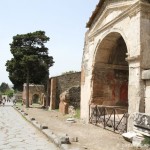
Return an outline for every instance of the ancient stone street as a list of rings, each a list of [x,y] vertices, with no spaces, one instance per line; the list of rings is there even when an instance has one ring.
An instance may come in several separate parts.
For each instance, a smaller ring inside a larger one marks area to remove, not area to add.
[[[58,150],[58,148],[46,138],[43,134],[30,124],[16,112],[13,107],[6,105],[8,106],[0,106],[0,150]]]

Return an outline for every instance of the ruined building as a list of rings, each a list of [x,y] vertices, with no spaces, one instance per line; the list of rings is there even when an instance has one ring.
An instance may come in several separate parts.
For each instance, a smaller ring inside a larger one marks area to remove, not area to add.
[[[80,90],[81,76],[81,72],[75,72],[73,73],[66,73],[62,75],[53,77],[49,79],[50,88],[49,90],[50,98],[48,102],[48,106],[50,110],[59,109],[63,114],[67,114],[68,112],[68,108],[69,106],[73,106],[75,108],[80,108]],[[46,106],[46,92],[44,88],[44,85],[29,84],[29,104],[31,105],[34,103],[36,103]],[[24,84],[23,87],[22,99],[24,104],[25,104],[26,98],[26,84]]]
[[[63,113],[64,114],[68,113],[68,108],[69,106],[73,106],[75,108],[79,108],[80,106],[80,90],[81,76],[81,72],[73,72],[75,73],[64,74],[59,76],[53,77],[50,80],[50,109],[58,109],[59,107],[59,111]]]
[[[83,53],[82,65],[81,78],[81,118],[88,122],[89,118],[89,108],[90,104],[117,106],[123,106],[127,108],[129,116],[128,119],[128,131],[133,129],[133,121],[135,112],[141,112],[150,115],[150,47],[150,0],[100,0],[94,11],[91,16],[86,26],[88,30],[85,35],[85,43]]]
[[[29,104],[32,105],[34,103],[42,104],[45,98],[44,99],[45,95],[44,85],[29,84]],[[26,82],[23,86],[23,90],[22,97],[23,102],[25,105],[26,97]]]

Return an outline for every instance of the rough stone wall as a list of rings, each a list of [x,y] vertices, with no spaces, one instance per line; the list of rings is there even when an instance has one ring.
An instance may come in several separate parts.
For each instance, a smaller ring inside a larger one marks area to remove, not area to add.
[[[79,90],[76,90],[72,87],[79,87],[80,87],[81,77],[81,72],[78,72],[74,73],[66,74],[59,76],[55,77],[56,79],[56,91],[54,91],[52,92],[56,92],[56,96],[55,107],[57,109],[59,108],[60,96],[61,92],[62,94],[63,92],[69,90],[67,89],[71,89],[71,93],[72,91],[72,96],[71,101],[73,100],[77,100],[75,99],[79,100],[80,94]],[[70,88],[72,88],[74,89],[72,89]],[[50,90],[52,91],[52,89]]]
[[[68,90],[69,94],[69,106],[74,106],[74,108],[79,108],[80,106],[80,86],[78,86],[74,87],[76,86],[72,87]]]

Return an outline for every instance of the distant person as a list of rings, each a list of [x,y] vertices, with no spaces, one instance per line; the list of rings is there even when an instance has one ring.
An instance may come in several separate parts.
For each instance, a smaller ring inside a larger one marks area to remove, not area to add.
[[[2,103],[2,99],[0,99],[0,106]]]
[[[10,98],[9,99],[8,97],[7,102],[10,102]]]
[[[14,105],[16,105],[16,99],[14,99],[13,102]]]
[[[6,98],[4,96],[2,100],[2,104],[4,107],[6,100]]]

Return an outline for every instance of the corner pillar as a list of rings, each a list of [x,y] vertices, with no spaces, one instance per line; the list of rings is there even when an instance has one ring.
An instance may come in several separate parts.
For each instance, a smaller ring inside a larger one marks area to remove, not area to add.
[[[129,115],[128,122],[128,131],[132,131],[133,129],[133,124],[134,116],[135,112],[145,112],[145,108],[144,95],[144,83],[141,77],[142,73],[141,74],[142,69],[141,69],[139,56],[138,56],[134,58],[133,58],[127,61],[129,61],[129,79],[128,96],[129,102],[128,111]]]

